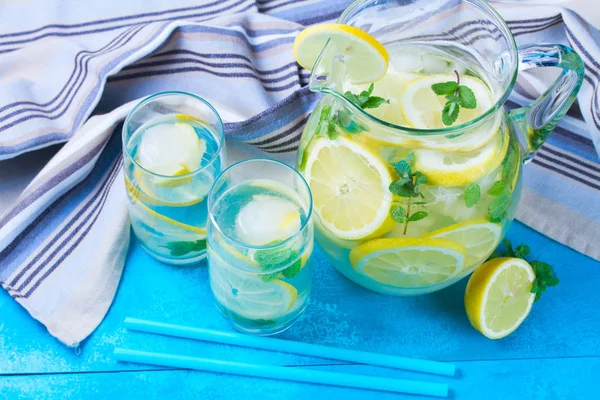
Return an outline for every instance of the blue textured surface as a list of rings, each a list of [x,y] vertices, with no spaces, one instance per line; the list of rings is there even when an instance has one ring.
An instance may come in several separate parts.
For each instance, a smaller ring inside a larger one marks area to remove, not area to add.
[[[129,399],[166,398],[244,398],[248,396],[273,399],[307,396],[314,398],[393,398],[391,394],[265,380],[180,370],[169,370],[143,365],[116,363],[111,354],[115,346],[145,350],[292,366],[308,366],[332,371],[444,382],[449,384],[455,399],[549,398],[596,398],[600,393],[596,380],[600,369],[600,298],[600,263],[569,249],[518,223],[514,223],[508,236],[514,243],[525,242],[532,246],[534,258],[551,262],[562,282],[557,288],[550,288],[525,322],[514,334],[500,341],[489,341],[470,327],[463,306],[465,280],[443,291],[431,295],[409,298],[389,297],[372,293],[346,280],[316,251],[313,295],[307,311],[293,327],[280,336],[287,339],[407,356],[455,361],[460,371],[456,378],[446,378],[360,365],[346,365],[326,360],[128,332],[122,327],[123,319],[128,316],[220,329],[231,329],[213,305],[204,264],[194,268],[166,266],[153,260],[135,242],[131,247],[126,269],[115,302],[99,328],[77,349],[66,348],[54,339],[4,292],[0,293],[0,398],[49,399],[67,397],[93,399],[114,398],[127,393]]]

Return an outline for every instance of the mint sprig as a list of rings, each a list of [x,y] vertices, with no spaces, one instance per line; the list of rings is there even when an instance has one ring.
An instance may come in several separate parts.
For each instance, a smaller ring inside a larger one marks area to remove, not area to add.
[[[378,96],[371,96],[374,89],[374,85],[375,84],[371,83],[368,89],[363,91],[359,94],[354,94],[349,91],[345,91],[344,95],[347,99],[354,103],[363,109],[377,108],[383,104],[388,104],[391,102],[389,100]]]
[[[445,96],[447,101],[442,110],[442,122],[448,126],[452,125],[456,120],[460,112],[460,108],[473,109],[477,107],[477,101],[474,93],[468,86],[460,84],[460,76],[457,70],[453,70],[458,80],[433,84],[431,88],[435,93],[436,95]]]
[[[351,111],[343,108],[336,108],[331,104],[323,107],[320,114],[318,123],[316,128],[316,132],[328,137],[331,140],[336,139],[340,132],[337,127],[343,127],[345,132],[352,134],[359,133],[368,129],[356,121]],[[377,108],[383,104],[389,103],[389,100],[378,96],[371,96],[374,89],[373,82],[368,89],[356,94],[349,91],[345,92],[344,96],[350,101],[354,103],[363,109]]]
[[[399,223],[404,223],[404,228],[403,233],[406,234],[409,222],[413,222],[418,221],[427,217],[428,213],[424,211],[419,211],[411,214],[411,205],[423,205],[423,202],[413,202],[412,199],[418,197],[422,197],[419,186],[428,182],[426,178],[420,171],[413,171],[414,161],[414,154],[412,151],[405,159],[391,164],[399,176],[399,179],[393,182],[389,186],[389,191],[393,194],[402,197],[407,198],[407,207],[397,206],[391,207],[390,216]]]
[[[291,279],[297,276],[302,268],[302,260],[297,251],[289,248],[283,248],[279,249],[271,249],[259,250],[254,254],[254,259],[266,273],[261,275],[261,279],[266,282],[268,282],[283,277],[289,279]],[[283,271],[269,272],[270,271],[278,270],[282,265],[290,264]],[[277,243],[269,243],[273,245]]]
[[[176,257],[183,256],[191,252],[195,252],[202,251],[206,249],[206,239],[202,239],[195,241],[181,241],[169,242],[164,246],[160,246],[169,249],[171,256]]]
[[[554,273],[553,269],[550,264],[537,260],[529,262],[533,270],[536,277],[532,285],[530,292],[536,294],[534,301],[538,301],[547,288],[558,285],[560,281]],[[507,238],[502,241],[505,247],[505,252],[495,252],[487,259],[489,260],[500,257],[516,257],[528,261],[527,258],[531,253],[530,247],[524,244],[520,244],[515,249]]]

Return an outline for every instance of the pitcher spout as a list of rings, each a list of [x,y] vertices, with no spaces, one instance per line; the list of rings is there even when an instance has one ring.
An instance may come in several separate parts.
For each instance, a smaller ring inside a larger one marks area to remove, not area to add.
[[[332,43],[327,43],[314,65],[311,74],[309,82],[309,90],[329,94],[337,94],[342,98],[344,78],[346,73],[346,61],[344,56]]]

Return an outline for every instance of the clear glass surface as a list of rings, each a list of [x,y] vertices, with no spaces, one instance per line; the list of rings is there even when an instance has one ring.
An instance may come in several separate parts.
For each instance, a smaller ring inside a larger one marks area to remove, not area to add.
[[[206,197],[216,177],[222,170],[225,164],[224,134],[221,119],[212,106],[200,97],[185,92],[164,92],[146,98],[131,111],[123,125],[124,174],[130,218],[134,233],[144,249],[153,257],[163,262],[174,264],[192,264],[206,257],[206,230],[208,214]]]
[[[306,307],[311,288],[312,253],[313,247],[312,200],[310,189],[300,174],[292,168],[277,161],[265,159],[252,159],[232,165],[218,177],[209,195],[208,258],[210,283],[217,308],[240,331],[263,335],[275,334],[288,328],[299,316]]]

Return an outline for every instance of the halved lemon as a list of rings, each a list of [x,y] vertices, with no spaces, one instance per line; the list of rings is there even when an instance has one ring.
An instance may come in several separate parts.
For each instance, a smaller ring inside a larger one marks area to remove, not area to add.
[[[293,286],[280,280],[273,280],[265,283],[260,276],[239,271],[228,265],[214,252],[209,252],[209,258],[210,264],[209,273],[211,288],[217,300],[229,310],[245,318],[259,320],[272,320],[281,317],[291,309],[297,299],[297,289]]]
[[[468,256],[464,267],[471,266],[482,262],[491,254],[498,245],[501,239],[502,229],[502,224],[489,222],[487,218],[478,218],[459,223],[442,228],[425,235],[425,238],[445,239],[459,243],[467,249]]]
[[[463,267],[467,254],[466,248],[457,242],[440,239],[390,238],[370,240],[354,248],[350,253],[350,260],[352,265],[357,272],[380,283],[397,287],[423,287],[439,283],[454,277]]]
[[[535,296],[530,290],[535,279],[535,274],[531,266],[525,260],[514,258],[498,258],[485,263],[474,272],[467,285],[464,301],[468,317],[473,327],[490,339],[499,339],[508,335],[518,328],[530,312]]]
[[[315,210],[322,227],[331,235],[344,240],[359,240],[383,235],[392,228],[395,222],[390,216],[390,210],[393,198],[388,188],[391,182],[395,180],[395,174],[384,160],[364,146],[340,135],[335,141],[324,138],[316,138],[308,149],[307,161],[303,173],[312,191]]]
[[[505,133],[504,135],[497,135],[485,145],[475,150],[467,152],[445,152],[428,149],[417,149],[414,151],[415,157],[415,165],[414,169],[422,172],[426,176],[428,185],[457,186],[463,186],[474,182],[482,178],[489,172],[499,165],[504,158],[508,147],[508,137]]]
[[[372,36],[358,28],[343,24],[323,24],[310,27],[299,33],[294,42],[294,56],[296,60],[302,67],[311,70],[328,42],[340,53],[347,57],[346,63],[348,78],[354,83],[364,83],[377,81],[385,75],[388,67],[388,53],[384,46]]]
[[[437,95],[432,89],[433,84],[457,80],[456,75],[452,74],[434,74],[421,77],[408,82],[405,87],[400,99],[404,119],[410,127],[420,129],[439,129],[448,127],[442,123],[442,110],[447,101],[446,97]],[[494,105],[493,94],[485,83],[476,77],[463,74],[460,78],[460,83],[471,88],[477,100],[477,106],[473,109],[461,108],[453,127],[470,121],[480,116]]]

